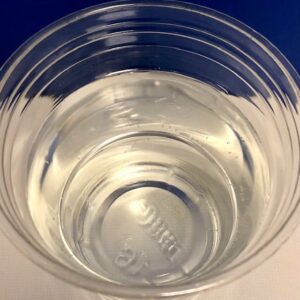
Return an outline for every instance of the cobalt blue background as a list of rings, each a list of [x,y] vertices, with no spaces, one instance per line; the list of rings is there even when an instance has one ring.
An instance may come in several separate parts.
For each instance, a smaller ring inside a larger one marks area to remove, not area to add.
[[[266,37],[283,52],[300,74],[300,0],[238,0],[185,0],[207,6],[228,14],[251,26]],[[0,67],[11,53],[29,37],[37,31],[57,19],[77,10],[107,1],[95,0],[0,0]]]

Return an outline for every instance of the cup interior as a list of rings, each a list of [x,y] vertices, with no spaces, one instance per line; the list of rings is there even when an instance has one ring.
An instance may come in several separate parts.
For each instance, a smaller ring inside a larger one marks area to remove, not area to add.
[[[64,18],[39,33],[21,47],[0,70],[0,88],[1,200],[0,205],[8,233],[13,231],[32,259],[57,276],[91,290],[118,296],[146,297],[179,295],[206,289],[239,276],[268,258],[290,234],[299,215],[299,114],[299,77],[283,56],[270,43],[246,26],[227,16],[200,6],[167,0],[163,1],[122,1],[94,7]]]

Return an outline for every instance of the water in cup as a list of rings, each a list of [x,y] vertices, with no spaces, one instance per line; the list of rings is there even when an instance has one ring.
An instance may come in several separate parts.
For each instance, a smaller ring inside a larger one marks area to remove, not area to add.
[[[139,71],[111,75],[97,80],[75,91],[56,106],[39,132],[31,158],[31,165],[29,173],[28,202],[32,219],[39,233],[50,251],[63,261],[67,260],[74,268],[103,279],[125,285],[170,285],[202,277],[237,257],[246,246],[262,217],[267,200],[269,180],[264,151],[250,123],[241,111],[240,99],[208,84],[178,74],[158,71],[145,72]]]

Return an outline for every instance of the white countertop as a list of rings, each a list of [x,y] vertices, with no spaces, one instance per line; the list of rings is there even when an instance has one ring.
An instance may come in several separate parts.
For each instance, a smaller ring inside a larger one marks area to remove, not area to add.
[[[300,300],[300,229],[299,227],[288,241],[277,253],[261,266],[247,275],[232,283],[208,292],[199,297],[194,297],[193,300],[199,299],[212,300],[296,300]],[[95,299],[84,292],[67,284],[55,278],[36,266],[11,245],[1,232],[0,235],[0,272],[1,276],[0,285],[0,300],[83,300]]]

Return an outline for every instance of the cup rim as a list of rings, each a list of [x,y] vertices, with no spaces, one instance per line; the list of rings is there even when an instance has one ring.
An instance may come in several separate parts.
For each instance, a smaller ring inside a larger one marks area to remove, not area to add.
[[[193,283],[182,284],[179,286],[164,286],[152,287],[148,289],[144,287],[132,287],[120,286],[112,283],[104,282],[100,284],[98,279],[83,275],[62,265],[50,257],[47,256],[22,235],[6,215],[0,205],[0,218],[1,226],[0,228],[10,241],[28,258],[37,265],[46,271],[57,277],[75,285],[96,292],[121,297],[145,298],[156,297],[177,296],[201,291],[230,282],[248,273],[272,256],[287,240],[300,222],[300,199],[298,199],[294,208],[289,214],[284,223],[276,233],[258,249],[248,257],[232,267],[220,272],[217,276],[201,281],[201,285]],[[158,7],[166,7],[179,10],[190,11],[196,14],[209,16],[209,17],[229,26],[240,33],[248,37],[262,48],[277,64],[281,69],[291,85],[300,97],[300,77],[292,65],[274,45],[253,29],[234,18],[210,8],[195,4],[174,0],[147,0],[140,2],[133,0],[118,0],[104,3],[83,9],[68,15],[47,26],[38,32],[22,44],[8,59],[0,69],[0,91],[7,79],[14,70],[20,60],[45,38],[59,29],[71,23],[79,21],[85,17],[118,7],[129,6],[141,7],[145,6]]]

